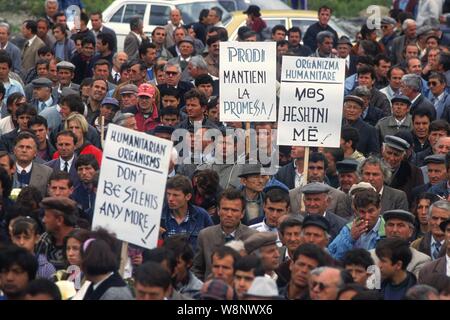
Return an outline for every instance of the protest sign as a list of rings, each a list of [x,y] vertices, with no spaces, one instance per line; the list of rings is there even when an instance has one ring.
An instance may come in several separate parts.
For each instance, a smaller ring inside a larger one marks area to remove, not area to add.
[[[111,124],[109,124],[105,142],[105,146],[100,174],[92,228],[101,226],[116,234],[118,239],[146,248],[155,248],[158,238],[161,214],[172,146],[172,142],[143,133],[135,131]]]
[[[259,122],[272,122],[276,121],[276,42],[220,42],[220,121]]]
[[[286,145],[320,147],[340,147],[340,141],[345,75],[345,60],[336,58],[330,59],[326,58],[305,57],[283,56],[281,77],[280,100],[278,115],[277,145]]]

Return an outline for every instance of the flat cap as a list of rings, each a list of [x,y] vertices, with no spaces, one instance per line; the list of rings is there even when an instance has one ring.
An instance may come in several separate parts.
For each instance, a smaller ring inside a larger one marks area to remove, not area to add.
[[[324,183],[316,182],[312,182],[307,184],[301,188],[301,192],[304,194],[313,194],[328,193],[331,189],[331,187]]]
[[[75,225],[77,218],[78,214],[77,203],[69,198],[63,197],[45,197],[40,203],[40,207],[43,209],[47,209],[56,210],[60,212],[64,215],[65,221],[70,225]]]
[[[327,232],[329,231],[330,227],[330,225],[327,219],[321,215],[309,214],[304,218],[303,223],[303,227],[301,228],[305,228],[309,226],[315,226],[320,228]]]
[[[183,42],[187,42],[192,44],[193,46],[194,44],[194,39],[190,36],[186,36],[178,43],[179,45]]]
[[[261,175],[261,171],[262,167],[261,164],[257,163],[259,164],[249,164],[243,165],[241,171],[238,176],[239,177],[245,177],[253,175]]]
[[[123,86],[119,89],[119,93],[120,95],[127,94],[131,94],[129,93],[136,94],[138,93],[138,87],[136,85],[132,84],[127,84]]]
[[[392,104],[396,102],[401,102],[407,104],[409,107],[411,104],[411,100],[407,97],[403,95],[398,95],[394,96],[391,100],[391,102]]]
[[[226,283],[220,279],[213,279],[204,283],[200,291],[199,296],[201,300],[231,300],[236,299],[233,288]]]
[[[349,191],[349,194],[353,196],[356,193],[360,191],[365,190],[371,189],[375,191],[376,191],[375,187],[373,187],[370,183],[366,182],[360,182],[357,184],[352,185],[352,186]]]
[[[52,88],[53,82],[49,79],[44,77],[40,77],[42,78],[39,78],[32,80],[32,84],[34,88],[41,88],[43,87]]]
[[[340,44],[346,44],[352,47],[353,46],[351,40],[346,36],[341,36],[338,40],[337,44],[339,45]]]
[[[410,144],[405,140],[401,138],[396,136],[386,135],[384,139],[384,143],[390,147],[391,147],[397,150],[404,151],[408,150],[410,148]]]
[[[381,19],[381,25],[396,25],[396,20],[390,17],[386,16]]]
[[[436,154],[432,155],[425,157],[424,162],[425,166],[426,165],[430,163],[439,164],[445,164],[446,160],[446,156],[442,154]]]
[[[262,247],[275,244],[277,243],[277,233],[273,232],[258,232],[253,234],[248,238],[244,241],[244,246],[247,253],[247,254],[251,254],[254,251]]]
[[[361,98],[357,96],[353,95],[348,95],[344,97],[344,102],[351,101],[355,102],[361,106],[362,109],[364,106],[364,100]]]
[[[75,65],[67,61],[62,61],[58,63],[57,63],[56,67],[58,68],[56,69],[69,69],[73,71],[75,70]]]
[[[172,134],[175,129],[173,127],[161,125],[157,125],[150,133],[153,135],[160,134]]]
[[[433,32],[433,30],[432,26],[428,25],[424,25],[418,28],[416,33],[417,37],[419,37],[427,34]]]
[[[445,232],[446,229],[448,224],[450,223],[450,218],[448,219],[447,219],[442,222],[441,222],[439,226],[442,231]]]
[[[395,209],[397,210],[389,210],[384,212],[383,217],[384,220],[387,221],[391,219],[398,219],[414,224],[415,218],[413,214],[407,211],[399,209]]]
[[[279,299],[283,299],[283,296],[279,295],[279,291],[276,282],[271,278],[263,276],[257,276],[253,281],[250,287],[244,295],[248,297],[248,296],[252,297],[261,298]]]
[[[61,97],[67,97],[65,96],[76,94],[74,95],[79,95],[79,92],[76,91],[68,87],[63,87],[61,91]]]
[[[104,105],[110,105],[116,107],[114,108],[119,108],[119,103],[117,99],[110,97],[105,97],[102,101],[101,105],[103,106]]]
[[[344,160],[336,162],[336,167],[337,171],[339,174],[343,173],[347,173],[356,172],[359,164],[359,162],[353,159],[344,159]]]

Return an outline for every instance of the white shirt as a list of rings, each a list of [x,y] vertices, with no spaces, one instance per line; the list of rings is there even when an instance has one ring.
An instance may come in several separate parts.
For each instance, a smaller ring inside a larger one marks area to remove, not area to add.
[[[102,283],[114,274],[113,273],[112,271],[109,275],[102,280],[97,283],[93,285],[93,290],[96,290],[100,285]]]
[[[295,174],[295,188],[297,188],[304,185],[304,178],[303,174],[298,172],[297,167],[296,161],[294,158],[293,166],[294,164]]]
[[[28,41],[28,46],[31,46],[35,39],[36,39],[37,35],[35,35],[30,39]]]
[[[69,172],[72,165],[74,158],[74,154],[71,159],[67,161],[63,160],[60,156],[59,160],[60,158],[60,170],[63,171],[64,171],[65,163],[66,161],[68,164],[68,168]]]
[[[281,240],[279,239],[279,235],[278,230],[276,227],[272,227],[268,226],[265,222],[265,219],[263,219],[263,221],[259,223],[254,224],[249,226],[249,228],[256,230],[259,232],[273,232],[277,234],[277,246],[280,247],[282,246]]]
[[[142,42],[142,40],[141,35],[138,34],[133,31],[131,31],[138,39],[139,44],[143,43]]]
[[[28,166],[24,168],[17,164],[19,163],[16,163],[16,168],[17,168],[16,172],[19,174],[24,170],[25,170],[27,174],[31,171],[32,167],[32,161]]]
[[[447,253],[446,258],[446,273],[447,277],[450,277],[450,257]]]
[[[434,245],[437,241],[435,240],[433,236],[431,238],[431,255],[433,259],[433,253],[435,249]],[[441,250],[443,245],[444,245],[445,240],[441,240],[443,241],[440,241],[441,247],[440,245],[440,250]]]
[[[405,117],[401,120],[397,120],[394,116],[395,122],[396,120],[397,126],[399,126],[400,127],[404,122],[407,117]]]

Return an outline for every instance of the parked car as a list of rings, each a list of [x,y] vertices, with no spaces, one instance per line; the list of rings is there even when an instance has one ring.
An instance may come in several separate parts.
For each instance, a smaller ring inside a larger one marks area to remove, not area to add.
[[[280,24],[285,26],[288,29],[294,26],[300,27],[303,36],[304,35],[309,26],[318,21],[317,11],[298,10],[294,10],[261,10],[261,16],[270,28]],[[247,15],[246,15],[241,12],[232,12],[227,24],[225,25],[229,35],[229,40],[237,40],[237,32],[240,27],[246,24]],[[331,19],[330,20],[329,25],[337,32],[339,37],[344,35],[349,37],[353,42],[354,37],[350,36]]]
[[[125,38],[130,31],[129,24],[130,19],[134,16],[141,16],[144,22],[144,31],[148,36],[156,26],[163,26],[168,23],[171,9],[177,8],[181,10],[184,24],[189,24],[198,21],[199,14],[202,9],[209,9],[215,6],[221,8],[224,13],[221,21],[226,25],[231,17],[229,13],[220,3],[226,1],[235,1],[233,0],[173,0],[169,1],[165,0],[115,0],[103,13],[103,17],[104,25],[114,30],[117,36],[118,50],[122,51]]]

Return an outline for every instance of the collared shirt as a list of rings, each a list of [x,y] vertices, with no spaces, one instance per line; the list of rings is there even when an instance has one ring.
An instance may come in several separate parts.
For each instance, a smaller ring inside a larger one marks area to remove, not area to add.
[[[39,113],[44,110],[44,109],[53,105],[53,98],[51,96],[45,101],[39,101],[38,104],[38,113]]]
[[[37,37],[37,35],[35,35],[30,39],[28,41],[28,46],[31,46],[34,41]]]
[[[450,277],[450,257],[447,253],[446,258],[446,273],[447,277]]]
[[[118,82],[119,81],[121,77],[120,76],[120,72],[118,72],[113,69],[112,68],[111,75],[112,79],[115,79],[113,80]],[[117,76],[117,81],[116,79]]]
[[[399,120],[394,117],[395,122],[396,122],[398,127],[400,127],[405,121],[407,117],[405,117],[401,120]]]
[[[266,224],[266,219],[264,218],[262,222],[254,224],[249,226],[249,228],[256,230],[259,232],[272,232],[277,234],[277,246],[280,247],[282,246],[281,239],[280,241],[279,236],[278,229],[275,227],[271,227]]]
[[[6,50],[7,47],[9,43],[8,40],[5,45],[2,47],[1,48],[1,49]]]
[[[433,259],[435,255],[432,253],[434,253],[436,249],[435,247],[435,243],[437,242],[432,235],[431,240],[431,257],[434,261],[434,259]],[[441,249],[444,244],[445,240],[443,240],[438,243],[440,243],[440,247]],[[440,253],[438,252],[437,252],[436,256]]]
[[[32,161],[28,166],[24,168],[22,167],[17,163],[16,162],[17,173],[19,173],[19,174],[24,170],[25,170],[27,174],[31,171],[32,167]]]
[[[366,233],[362,234],[356,242],[355,244],[355,248],[362,248],[368,250],[372,249],[371,244],[375,243],[375,239],[379,237],[378,232],[381,222],[381,218],[379,217],[376,224],[375,225],[371,230]]]
[[[411,101],[411,105],[413,105],[417,99],[421,96],[421,93],[420,93],[412,100]]]
[[[71,159],[67,161],[62,159],[60,156],[60,170],[63,171],[64,171],[65,163],[66,161],[68,164],[68,168],[69,172],[72,165],[74,158],[74,154]]]
[[[105,281],[114,274],[112,273],[114,272],[110,272],[109,275],[102,280],[95,284],[93,284],[93,290],[95,290]]]
[[[142,40],[141,35],[138,34],[133,31],[131,31],[137,38],[140,45],[142,42]]]
[[[295,188],[299,187],[304,185],[304,175],[297,170],[297,166],[295,158],[293,162],[293,163],[295,171]]]

